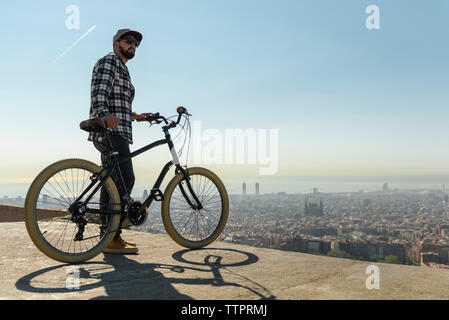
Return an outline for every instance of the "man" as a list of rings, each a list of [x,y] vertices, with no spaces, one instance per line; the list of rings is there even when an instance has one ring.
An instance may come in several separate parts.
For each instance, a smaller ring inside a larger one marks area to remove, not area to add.
[[[90,117],[98,117],[104,120],[110,131],[111,141],[118,152],[119,159],[126,157],[130,154],[129,144],[133,144],[132,135],[132,120],[144,121],[148,114],[138,114],[132,112],[132,102],[134,98],[135,90],[132,84],[126,63],[135,56],[136,50],[143,38],[141,33],[128,29],[120,29],[113,38],[113,51],[99,59],[94,68],[92,76]],[[138,249],[134,243],[124,241],[120,235],[122,230],[118,230],[114,238],[104,252],[115,253],[137,253]],[[134,186],[135,179],[131,159],[119,165],[129,194]],[[106,153],[104,137],[97,133],[90,133],[88,138],[102,154],[101,158],[103,165],[107,164],[109,159]],[[105,210],[108,206],[109,198],[107,192],[102,188],[100,195],[100,207]],[[107,226],[108,215],[101,215],[101,234],[105,233]],[[124,190],[119,190],[122,201]]]

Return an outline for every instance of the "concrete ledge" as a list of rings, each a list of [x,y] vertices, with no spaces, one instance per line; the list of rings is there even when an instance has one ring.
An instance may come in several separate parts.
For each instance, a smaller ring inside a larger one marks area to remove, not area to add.
[[[125,255],[101,254],[89,262],[75,266],[58,263],[48,258],[35,248],[28,235],[23,222],[0,223],[0,234],[1,252],[0,299],[212,299],[234,300],[243,299],[448,299],[448,288],[449,270],[385,264],[377,264],[380,270],[380,290],[366,290],[366,268],[370,264],[366,262],[251,247],[218,242],[205,249],[193,251],[180,247],[166,235],[158,235],[128,230],[124,230],[124,238],[137,243],[140,251],[138,255]],[[73,277],[74,267],[79,271],[79,289]]]
[[[19,206],[8,205],[0,204],[0,223],[5,222],[17,222],[24,221],[24,208]],[[53,209],[37,209],[37,213],[39,214],[39,219],[50,219],[56,217],[60,217],[62,213],[65,213],[65,211]]]
[[[22,207],[17,206],[0,204],[0,222],[13,222],[24,221],[24,208]]]

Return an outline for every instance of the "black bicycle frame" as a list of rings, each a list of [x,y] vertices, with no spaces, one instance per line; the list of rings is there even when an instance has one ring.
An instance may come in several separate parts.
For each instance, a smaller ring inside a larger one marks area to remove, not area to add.
[[[189,190],[196,203],[196,205],[191,202],[181,183],[179,185],[181,192],[190,206],[195,209],[201,209],[203,208],[190,183],[190,179],[186,170],[180,165],[168,130],[164,130],[165,138],[154,142],[131,153],[128,157],[118,160],[118,152],[114,150],[112,142],[108,133],[106,131],[106,136],[113,159],[113,165],[109,167],[103,167],[100,173],[96,174],[91,178],[92,182],[74,202],[71,207],[79,202],[93,187],[100,179],[100,182],[82,204],[80,207],[84,207],[86,213],[101,214],[126,214],[125,210],[107,210],[86,208],[86,205],[97,191],[102,187],[107,179],[117,170],[120,186],[124,191],[123,200],[129,199],[130,195],[126,187],[120,167],[120,163],[127,161],[153,148],[167,143],[174,159],[168,162],[163,168],[148,197],[143,203],[140,209],[142,211],[150,206],[153,200],[159,201],[163,201],[163,194],[159,188],[172,165],[175,164],[177,173],[178,171],[182,173],[187,184]],[[105,171],[107,173],[103,175]]]

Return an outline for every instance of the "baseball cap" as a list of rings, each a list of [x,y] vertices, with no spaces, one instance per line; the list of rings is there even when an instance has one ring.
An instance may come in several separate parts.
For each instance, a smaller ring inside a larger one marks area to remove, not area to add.
[[[134,36],[135,39],[139,42],[141,42],[143,37],[142,34],[134,30],[128,29],[119,29],[116,34],[113,38],[113,42],[117,41],[118,40],[123,36],[127,34]]]

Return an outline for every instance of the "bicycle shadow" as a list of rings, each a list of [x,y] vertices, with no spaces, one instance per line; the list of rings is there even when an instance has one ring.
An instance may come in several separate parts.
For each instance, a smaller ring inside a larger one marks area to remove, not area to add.
[[[193,250],[188,249],[176,252],[172,256],[173,259],[182,263],[186,263],[194,265],[209,267],[211,269],[199,269],[203,271],[212,273],[213,278],[195,279],[175,279],[172,283],[180,283],[198,285],[196,284],[209,285],[218,287],[225,286],[230,286],[246,290],[264,300],[274,300],[275,298],[267,288],[252,280],[229,269],[228,268],[248,265],[256,263],[259,259],[257,256],[251,253],[239,250],[226,248],[204,248]],[[247,260],[236,262],[232,261],[229,263],[222,263],[224,257],[216,254],[207,254],[208,251],[213,251],[224,252],[234,254],[242,254],[247,256]],[[184,254],[189,253],[195,253],[195,255],[203,251],[205,252],[203,260],[205,262],[198,262],[190,261],[183,257]],[[226,271],[227,278],[232,277],[234,282],[224,280],[222,273]],[[193,269],[192,267],[188,267],[188,269]]]
[[[210,249],[205,248],[197,250],[182,250],[173,254],[172,258],[184,265],[174,265],[151,263],[140,263],[125,255],[104,254],[104,262],[88,262],[78,266],[79,287],[72,291],[66,287],[44,288],[35,287],[31,283],[36,283],[33,279],[57,270],[75,266],[66,264],[42,269],[29,274],[16,281],[16,288],[23,291],[39,293],[52,293],[85,292],[102,287],[105,295],[101,295],[90,299],[135,300],[192,300],[193,298],[180,292],[175,288],[173,284],[198,285],[215,287],[230,286],[247,291],[262,299],[276,299],[267,289],[253,281],[230,270],[231,267],[248,265],[256,263],[259,259],[254,254],[238,250],[222,248],[216,248]],[[225,254],[228,261],[231,255],[246,255],[246,260],[234,263],[222,264]],[[192,253],[198,260],[190,261],[184,257]],[[226,281],[223,276],[223,272],[227,273],[225,278],[232,278],[232,281]],[[198,277],[198,272],[204,273],[204,276]],[[181,273],[186,273],[185,277],[178,277]],[[212,254],[207,250],[214,250]],[[196,277],[191,277],[194,272]],[[173,277],[169,276],[173,272]]]

